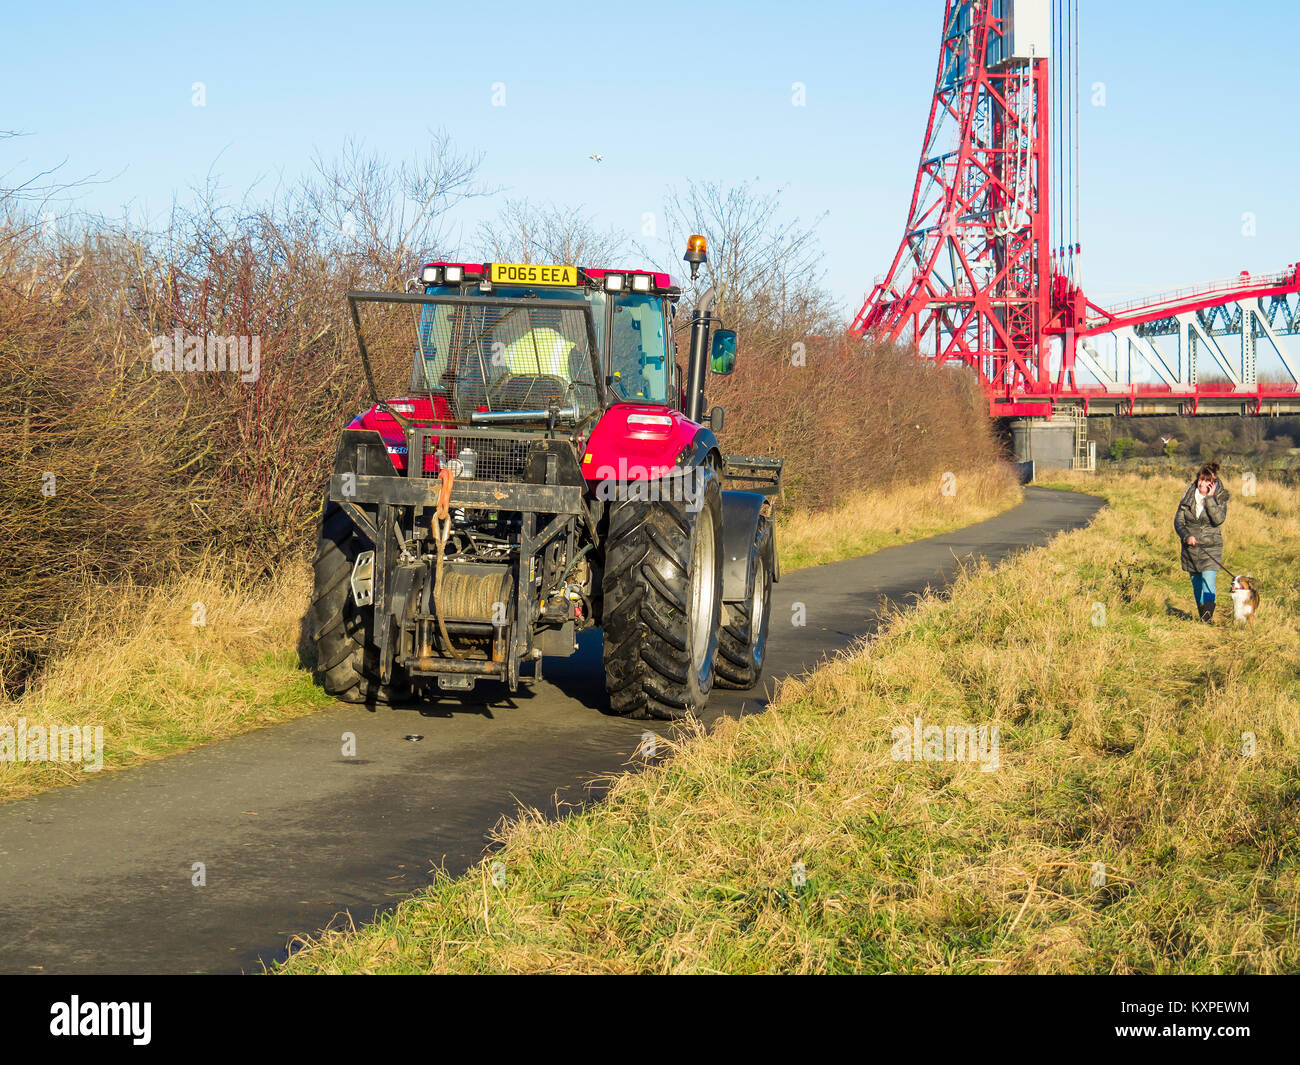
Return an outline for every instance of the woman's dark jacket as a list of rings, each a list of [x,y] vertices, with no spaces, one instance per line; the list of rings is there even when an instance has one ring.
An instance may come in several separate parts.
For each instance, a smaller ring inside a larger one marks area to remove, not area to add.
[[[1223,535],[1221,527],[1226,518],[1229,493],[1220,479],[1215,494],[1206,499],[1201,518],[1196,517],[1196,498],[1197,482],[1193,481],[1184,494],[1176,512],[1174,526],[1181,543],[1181,565],[1185,572],[1195,573],[1222,568]],[[1187,544],[1188,537],[1195,537],[1198,542],[1194,548]]]

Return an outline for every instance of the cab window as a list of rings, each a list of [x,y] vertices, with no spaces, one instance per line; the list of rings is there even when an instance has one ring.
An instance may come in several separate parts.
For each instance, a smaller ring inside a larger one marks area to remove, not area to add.
[[[621,399],[634,402],[667,403],[671,375],[669,369],[669,346],[661,297],[643,294],[628,294],[617,298],[614,303],[609,364],[613,389]]]
[[[412,371],[412,389],[417,390],[443,390],[450,384],[449,377],[456,369],[447,365],[448,352],[439,350],[437,337],[450,337],[453,330],[451,324],[456,308],[448,303],[421,306],[419,324],[419,343]],[[508,286],[496,286],[493,295],[511,298],[536,298],[540,300],[576,300],[585,295],[592,307],[594,330],[597,342],[597,363],[602,365],[605,336],[605,294],[601,292],[580,293],[572,288]],[[478,292],[477,283],[467,282],[459,286],[425,286],[425,295],[472,295]],[[587,347],[585,334],[566,337],[584,352]],[[579,379],[590,379],[590,371],[584,368],[576,373]],[[572,327],[576,322],[566,320],[565,325]],[[561,376],[573,376],[567,371]]]

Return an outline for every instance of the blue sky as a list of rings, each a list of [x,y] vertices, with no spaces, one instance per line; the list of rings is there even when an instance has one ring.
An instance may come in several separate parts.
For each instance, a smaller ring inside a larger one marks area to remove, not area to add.
[[[932,89],[943,5],[939,0],[796,5],[758,2],[556,5],[534,3],[361,5],[322,0],[314,4],[25,4],[6,11],[6,62],[0,70],[0,127],[31,135],[0,143],[0,174],[21,175],[67,160],[60,176],[110,179],[82,190],[81,208],[159,220],[171,202],[213,172],[234,195],[303,173],[314,151],[334,155],[349,136],[396,160],[425,146],[429,129],[446,128],[459,148],[484,152],[482,178],[505,193],[467,206],[455,221],[465,255],[475,259],[474,228],[508,196],[582,205],[598,222],[640,236],[643,213],[660,211],[666,188],[694,178],[784,187],[788,212],[819,224],[829,287],[848,315],[893,256],[904,223]],[[1292,8],[1279,2],[1239,3],[1226,23],[1222,3],[1082,1],[1082,199],[1086,286],[1093,296],[1172,287],[1300,261],[1300,224],[1292,188],[1300,152],[1291,132],[1297,92],[1290,35]],[[1087,106],[1094,82],[1106,83],[1106,107]],[[806,85],[806,107],[791,105],[794,82]],[[1243,213],[1256,216],[1257,236],[1242,236]],[[191,104],[194,82],[205,83],[206,106]],[[493,83],[505,85],[505,107],[492,106]]]

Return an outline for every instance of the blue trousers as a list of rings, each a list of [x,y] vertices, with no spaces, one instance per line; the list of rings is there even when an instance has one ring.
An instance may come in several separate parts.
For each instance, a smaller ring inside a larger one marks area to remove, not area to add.
[[[1216,599],[1215,583],[1216,579],[1216,570],[1210,570],[1191,574],[1191,578],[1196,604],[1214,603]]]

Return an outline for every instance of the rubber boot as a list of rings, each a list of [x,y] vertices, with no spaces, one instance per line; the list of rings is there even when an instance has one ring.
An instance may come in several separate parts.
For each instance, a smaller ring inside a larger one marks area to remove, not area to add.
[[[1213,599],[1202,604],[1202,620],[1208,624],[1212,624],[1213,618],[1215,611],[1216,603]]]

